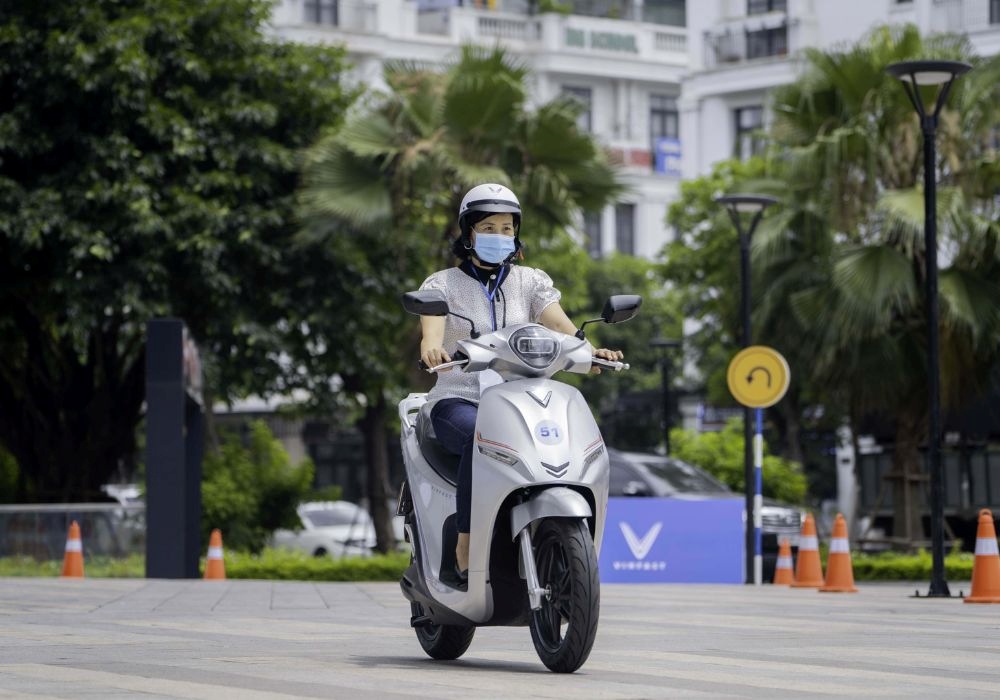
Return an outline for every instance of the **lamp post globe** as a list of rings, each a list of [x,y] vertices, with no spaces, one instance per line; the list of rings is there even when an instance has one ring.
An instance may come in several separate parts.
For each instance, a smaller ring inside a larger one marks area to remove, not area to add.
[[[739,237],[741,278],[741,344],[745,348],[752,344],[751,331],[750,245],[753,233],[760,221],[766,208],[778,202],[777,198],[766,195],[738,193],[716,197],[714,201],[725,207],[737,231]],[[746,583],[754,583],[754,559],[756,544],[753,528],[749,526],[754,520],[753,414],[752,409],[744,407],[744,457],[746,526],[745,531]],[[744,226],[744,215],[750,215],[749,225]]]
[[[955,80],[973,67],[968,63],[946,60],[915,60],[893,63],[886,67],[886,72],[898,79],[919,116],[924,148],[925,260],[928,374],[928,399],[929,407],[927,452],[931,491],[931,517],[932,571],[928,597],[951,597],[944,573],[944,548],[943,479],[940,458],[941,419],[940,415],[938,274],[936,216],[936,130],[940,114]],[[938,87],[933,106],[924,103],[922,87]]]

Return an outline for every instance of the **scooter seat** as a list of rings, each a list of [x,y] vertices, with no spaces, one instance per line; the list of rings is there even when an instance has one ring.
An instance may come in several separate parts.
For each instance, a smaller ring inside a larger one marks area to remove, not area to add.
[[[456,486],[460,456],[448,451],[438,440],[434,432],[430,413],[436,401],[429,401],[421,406],[418,413],[416,423],[416,431],[417,439],[422,455],[437,474],[451,484]]]

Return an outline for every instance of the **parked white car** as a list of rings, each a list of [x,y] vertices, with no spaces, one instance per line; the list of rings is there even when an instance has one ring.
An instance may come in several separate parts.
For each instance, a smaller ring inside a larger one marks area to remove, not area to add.
[[[349,556],[370,556],[376,544],[376,537],[373,522],[368,512],[356,504],[346,501],[330,501],[326,502],[308,502],[300,504],[297,509],[302,527],[299,531],[282,529],[276,530],[273,535],[274,547],[303,551],[315,556],[330,556],[334,558]]]

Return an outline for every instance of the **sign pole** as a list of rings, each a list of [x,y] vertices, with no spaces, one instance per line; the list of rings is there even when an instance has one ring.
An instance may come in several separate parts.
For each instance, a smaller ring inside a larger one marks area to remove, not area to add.
[[[754,462],[755,485],[754,496],[754,537],[755,541],[754,564],[754,584],[760,586],[763,581],[762,532],[762,483],[763,461],[763,441],[762,408],[755,408]]]
[[[751,565],[752,553],[752,581],[755,586],[763,583],[762,517],[763,495],[763,409],[774,405],[785,395],[790,383],[790,371],[786,360],[774,349],[764,346],[751,346],[742,350],[731,360],[727,372],[727,381],[730,391],[736,400],[745,407],[745,419],[744,423],[745,445],[750,446],[752,437],[752,455],[746,455],[748,463],[752,457],[752,469],[745,474],[747,501],[745,515],[746,552],[747,566]]]

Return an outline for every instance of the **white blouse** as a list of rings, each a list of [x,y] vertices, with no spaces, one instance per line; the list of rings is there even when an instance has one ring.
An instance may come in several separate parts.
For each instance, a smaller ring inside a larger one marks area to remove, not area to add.
[[[511,265],[508,275],[494,296],[497,330],[503,326],[529,322],[537,323],[544,309],[561,298],[561,294],[553,285],[551,278],[541,270],[515,265]],[[490,303],[481,283],[456,266],[433,274],[425,280],[420,289],[439,289],[444,292],[451,311],[472,319],[480,333],[489,333],[494,329]],[[480,395],[480,372],[464,372],[457,368],[450,371],[439,373],[435,385],[429,393],[428,400],[447,398],[460,398],[478,403]],[[457,350],[457,341],[470,337],[470,324],[463,319],[450,315],[446,317],[443,347],[452,356]]]

